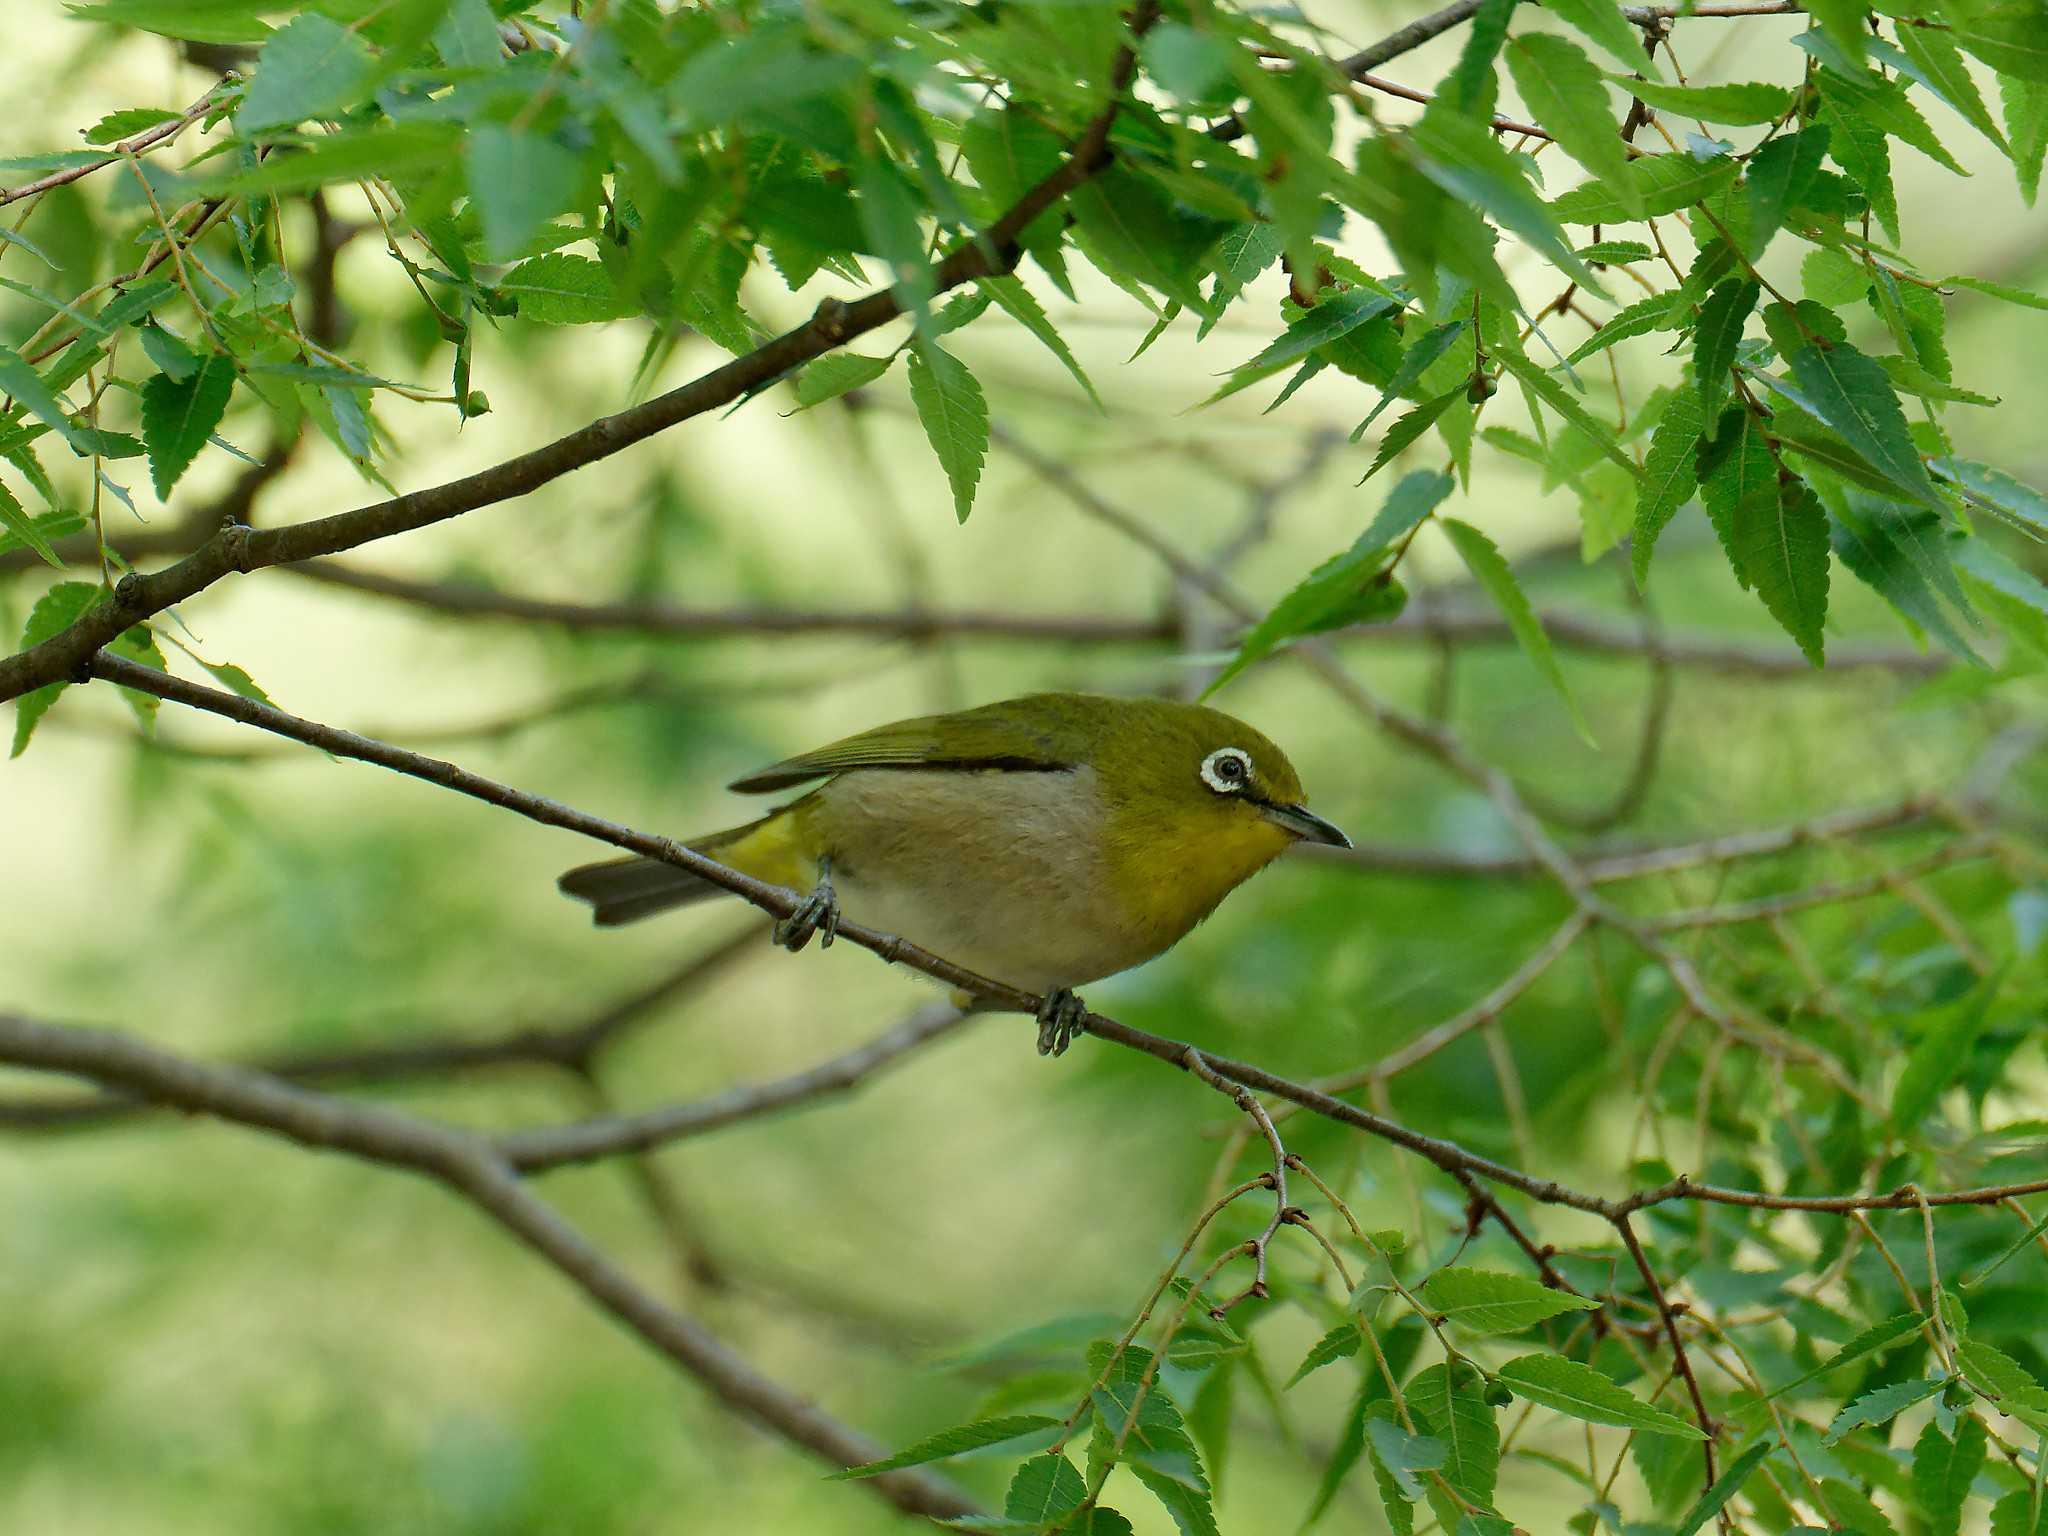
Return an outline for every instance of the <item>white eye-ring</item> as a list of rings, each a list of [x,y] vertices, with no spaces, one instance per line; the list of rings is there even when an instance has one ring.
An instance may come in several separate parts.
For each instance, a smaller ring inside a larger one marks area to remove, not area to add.
[[[1200,765],[1200,774],[1204,782],[1214,791],[1224,794],[1239,793],[1247,787],[1254,775],[1251,756],[1245,750],[1227,746],[1212,753]]]

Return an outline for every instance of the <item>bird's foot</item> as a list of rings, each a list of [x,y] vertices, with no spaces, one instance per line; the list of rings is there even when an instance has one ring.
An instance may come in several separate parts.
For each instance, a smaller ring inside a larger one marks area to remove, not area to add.
[[[772,941],[794,953],[802,950],[814,935],[818,935],[821,949],[830,947],[836,937],[841,916],[828,867],[821,867],[819,880],[811,892],[789,916],[778,921],[772,931]]]
[[[1037,1049],[1040,1055],[1055,1057],[1065,1052],[1074,1036],[1084,1030],[1088,1010],[1084,1002],[1072,990],[1061,988],[1047,993],[1037,1015],[1039,1026]]]

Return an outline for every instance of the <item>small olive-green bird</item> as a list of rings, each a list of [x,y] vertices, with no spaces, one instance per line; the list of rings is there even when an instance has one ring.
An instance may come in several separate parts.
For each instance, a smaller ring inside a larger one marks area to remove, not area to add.
[[[1233,889],[1299,840],[1350,847],[1342,831],[1307,808],[1298,776],[1281,749],[1249,725],[1206,707],[1158,700],[1047,693],[886,725],[770,766],[731,783],[735,792],[775,792],[823,778],[816,789],[746,825],[690,841],[688,847],[756,879],[812,893],[800,909],[775,927],[775,941],[797,951],[817,932],[829,946],[841,916],[895,934],[981,975],[1045,995],[1038,1049],[1057,1056],[1087,1012],[1071,989],[1149,960],[1180,940]],[[559,878],[562,891],[591,905],[598,925],[619,925],[726,892],[671,863],[631,857],[578,867]]]

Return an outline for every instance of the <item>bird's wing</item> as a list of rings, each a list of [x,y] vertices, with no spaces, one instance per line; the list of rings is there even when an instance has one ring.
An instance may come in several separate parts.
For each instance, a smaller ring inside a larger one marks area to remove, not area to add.
[[[857,768],[973,768],[1048,771],[1073,767],[1081,757],[1072,747],[1071,711],[1063,706],[1062,696],[1050,695],[1021,699],[952,714],[921,717],[888,724],[766,767],[732,782],[729,788],[744,793],[774,792],[818,778]]]

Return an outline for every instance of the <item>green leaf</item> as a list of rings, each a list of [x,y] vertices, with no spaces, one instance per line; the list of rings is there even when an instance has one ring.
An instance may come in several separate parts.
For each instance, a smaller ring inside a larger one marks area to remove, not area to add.
[[[137,625],[130,628],[107,646],[111,653],[161,672],[167,671],[164,657],[154,635],[147,625]],[[161,701],[156,695],[123,687],[117,690],[136,715],[139,724],[145,734],[153,731]]]
[[[2040,536],[2048,537],[2048,497],[2003,472],[1977,462],[1950,455],[1933,461],[1933,468],[1945,482],[1954,486],[1974,505],[1993,509]]]
[[[905,1467],[919,1465],[1029,1435],[1058,1424],[1060,1420],[1046,1415],[1020,1415],[984,1420],[937,1433],[889,1457],[830,1473],[830,1480],[861,1479]],[[1057,1475],[1048,1467],[1047,1476]],[[1050,1458],[1034,1458],[1042,1462]]]
[[[1063,338],[1053,325],[1040,303],[1020,279],[1013,275],[979,279],[979,286],[1001,308],[1017,320],[1053,354],[1080,385],[1100,411],[1105,408],[1092,383]]]
[[[1200,290],[1197,279],[1206,270],[1204,259],[1227,225],[1181,213],[1156,180],[1113,167],[1076,190],[1068,199],[1079,233],[1091,260],[1111,275],[1120,275],[1167,296],[1198,315],[1209,316],[1213,309]]]
[[[1871,280],[1868,269],[1860,262],[1840,251],[1817,247],[1808,252],[1801,265],[1801,279],[1806,297],[1824,306],[1835,308],[1863,299],[1869,289]]]
[[[97,603],[102,589],[90,583],[69,581],[55,584],[40,597],[32,609],[23,630],[20,648],[24,651],[42,643],[68,628]],[[25,749],[36,726],[70,683],[57,681],[23,694],[16,701],[16,725],[10,757],[19,757]]]
[[[1498,91],[1493,65],[1505,41],[1517,0],[1481,0],[1468,25],[1465,41],[1458,62],[1442,82],[1436,95],[1451,109],[1476,118],[1487,118],[1493,113]]]
[[[598,261],[561,252],[552,252],[519,264],[504,275],[496,291],[517,300],[519,317],[545,326],[593,323],[618,318],[631,312],[633,307],[618,294],[609,274]]]
[[[1418,1372],[1403,1392],[1418,1429],[1444,1446],[1445,1456],[1439,1475],[1464,1499],[1483,1508],[1492,1506],[1500,1458],[1500,1437],[1492,1408],[1485,1401],[1478,1371],[1465,1361],[1434,1365]],[[1429,1500],[1446,1526],[1455,1526],[1458,1507],[1432,1486]]]
[[[1948,1384],[1946,1378],[1931,1378],[1892,1383],[1863,1394],[1844,1406],[1831,1422],[1822,1443],[1832,1447],[1853,1430],[1886,1425],[1906,1409],[1942,1391]]]
[[[91,128],[84,131],[85,142],[96,145],[111,145],[132,137],[160,124],[177,120],[182,114],[165,109],[140,107],[119,110],[105,115]]]
[[[1746,177],[1750,223],[1747,251],[1752,261],[1759,257],[1791,208],[1799,205],[1813,184],[1827,150],[1830,129],[1824,124],[1814,124],[1795,134],[1775,138],[1757,150],[1751,158]]]
[[[2031,207],[2037,196],[2045,159],[2048,159],[2048,85],[2001,73],[1998,79],[2017,182],[2024,202]]]
[[[808,409],[871,383],[888,372],[894,355],[879,358],[848,352],[836,352],[820,357],[805,367],[794,383],[799,409]]]
[[[243,667],[229,663],[216,664],[199,659],[199,664],[217,680],[239,696],[259,703],[268,704],[272,702],[267,692],[257,685]]]
[[[1397,482],[1378,514],[1350,548],[1319,565],[1244,636],[1234,657],[1205,692],[1205,697],[1290,639],[1384,614],[1391,578],[1382,578],[1379,568],[1392,547],[1425,519],[1454,490],[1455,482],[1446,474],[1416,470]]]
[[[1762,1440],[1742,1452],[1703,1493],[1674,1531],[1673,1536],[1696,1536],[1734,1496],[1774,1447],[1769,1440]]]
[[[480,215],[486,253],[492,260],[508,260],[520,255],[543,225],[573,207],[588,178],[583,156],[546,134],[485,123],[468,131],[463,144],[469,191]]]
[[[1695,1425],[1667,1411],[1644,1402],[1591,1367],[1560,1356],[1529,1354],[1507,1362],[1496,1373],[1516,1394],[1547,1408],[1590,1422],[1691,1439],[1706,1438]]]
[[[1659,293],[1630,304],[1611,317],[1569,355],[1566,362],[1573,366],[1623,340],[1657,331],[1677,328],[1681,318],[1670,293]]]
[[[329,117],[354,104],[373,73],[373,60],[365,43],[352,31],[317,13],[297,15],[264,44],[255,74],[234,116],[243,132],[289,126],[311,118]]]
[[[1755,588],[1764,604],[1815,667],[1824,665],[1823,632],[1829,589],[1829,526],[1826,512],[1813,492],[1801,482],[1778,483],[1774,469],[1760,493],[1750,493],[1747,487],[1727,505],[1728,535],[1738,572]]]
[[[1499,144],[1486,126],[1445,109],[1427,110],[1411,132],[1421,154],[1418,163],[1425,176],[1448,194],[1476,206],[1505,230],[1520,237],[1591,292],[1606,296],[1597,278],[1572,251],[1559,226],[1559,215],[1534,192],[1520,163]]]
[[[1955,42],[2000,73],[2035,83],[2048,83],[2048,15],[2044,15],[2039,0],[2005,0],[1973,14],[1949,8],[1950,34]]]
[[[1859,118],[1875,129],[1905,141],[1957,175],[1967,174],[1940,142],[1899,81],[1880,77],[1867,71],[1852,77],[1831,69],[1820,71],[1819,82],[1823,100],[1833,102],[1839,110],[1839,118]],[[1831,128],[1838,125],[1837,115],[1826,118]]]
[[[1888,506],[1889,518],[1867,515],[1846,497],[1838,497],[1830,538],[1835,553],[1858,579],[1875,589],[1909,623],[1939,638],[1948,649],[1967,661],[1980,666],[1984,664],[1950,620],[1918,562],[1893,532],[1900,532],[1907,543],[1915,542],[1913,534],[1900,527],[1902,509]],[[1954,573],[1945,572],[1949,586],[1955,586]]]
[[[1791,371],[1816,413],[1871,465],[1914,501],[1940,513],[1947,509],[1911,439],[1892,383],[1881,364],[1844,342],[1825,346],[1810,342],[1794,350],[1788,360]]]
[[[1318,1369],[1337,1360],[1356,1355],[1362,1340],[1361,1325],[1354,1321],[1347,1321],[1328,1331],[1316,1342],[1284,1385],[1290,1388]]]
[[[1411,1502],[1421,1499],[1425,1489],[1414,1473],[1441,1469],[1445,1464],[1447,1453],[1444,1444],[1431,1437],[1409,1434],[1389,1417],[1369,1415],[1366,1425],[1368,1437],[1377,1463],[1386,1469],[1404,1498]]]
[[[1611,429],[1596,418],[1548,372],[1540,368],[1524,354],[1508,346],[1501,346],[1495,354],[1499,361],[1563,419],[1583,433],[1635,480],[1640,481],[1643,473],[1623,449]]]
[[[1580,248],[1577,252],[1581,259],[1594,264],[1623,264],[1650,261],[1654,254],[1650,246],[1638,241],[1616,240],[1601,240]]]
[[[1052,1526],[1074,1512],[1086,1496],[1087,1489],[1079,1473],[1063,1454],[1049,1453],[1031,1457],[1020,1466],[1007,1490],[1004,1508],[1005,1519],[1025,1521],[1036,1527]]]
[[[1830,155],[1864,192],[1873,211],[1892,240],[1898,240],[1899,228],[1896,195],[1892,180],[1889,141],[1883,129],[1865,120],[1852,105],[1830,99],[1823,91],[1819,119],[1830,127]]]
[[[1990,1536],[2041,1536],[2048,1531],[2048,1500],[2038,1500],[2034,1488],[2020,1488],[2005,1494],[1995,1503],[1991,1513]]]
[[[65,514],[53,513],[44,518],[32,518],[4,482],[0,482],[0,540],[0,554],[22,547],[30,548],[47,564],[59,570],[67,569],[50,542],[52,528],[66,520]],[[77,531],[67,527],[66,532]]]
[[[1740,167],[1727,157],[1702,162],[1684,154],[1645,155],[1628,162],[1625,189],[1590,181],[1551,201],[1550,211],[1561,223],[1608,224],[1635,218],[1666,215],[1710,197],[1734,180]]]
[[[1335,1445],[1325,1459],[1316,1491],[1299,1529],[1305,1533],[1328,1509],[1343,1483],[1365,1452],[1368,1416],[1375,1411],[1392,1412],[1384,1398],[1375,1399],[1375,1389],[1381,1387],[1377,1377],[1362,1381],[1338,1432]],[[1407,1531],[1396,1525],[1396,1536],[1412,1536],[1412,1511]],[[1390,1507],[1390,1520],[1395,1518]]]
[[[2008,156],[2011,148],[1990,113],[1951,32],[1937,28],[1902,25],[1894,28],[1901,47],[1921,72],[1929,87]]]
[[[1565,679],[1548,636],[1510,566],[1493,542],[1477,528],[1456,519],[1442,518],[1438,520],[1474,578],[1500,608],[1521,648],[1563,703],[1580,738],[1590,746],[1597,745]]]
[[[1952,275],[1941,280],[1940,286],[1965,288],[1986,294],[2023,307],[2039,310],[2048,310],[2048,298],[2016,286],[1968,276]]]
[[[232,395],[236,374],[233,359],[222,354],[209,354],[191,376],[181,381],[159,373],[146,381],[141,390],[141,422],[152,478],[159,499],[165,499],[219,425]]]
[[[936,294],[934,275],[925,256],[925,242],[917,201],[906,179],[886,156],[878,154],[862,161],[856,172],[859,195],[859,210],[867,249],[887,266],[890,285],[905,312],[911,314],[921,331],[929,324],[930,305]]]
[[[1394,400],[1408,396],[1430,368],[1464,332],[1469,322],[1461,319],[1435,327],[1416,341],[1403,356],[1400,365],[1386,384],[1380,400],[1366,418],[1350,433],[1350,441],[1357,442]]]
[[[1643,34],[1621,14],[1620,9],[1606,0],[1545,0],[1544,8],[1597,44],[1627,69],[1657,79],[1662,77],[1654,61],[1645,48]]]
[[[1918,1333],[1926,1320],[1921,1313],[1910,1311],[1895,1315],[1858,1333],[1828,1360],[1766,1394],[1762,1401],[1774,1400],[1840,1368],[1881,1350],[1887,1349]]]
[[[1548,1287],[1526,1277],[1493,1271],[1451,1266],[1437,1270],[1418,1292],[1427,1305],[1446,1319],[1474,1333],[1514,1333],[1565,1312],[1599,1310],[1598,1301]]]
[[[1731,280],[1717,285],[1702,304],[1694,335],[1694,369],[1703,422],[1716,422],[1731,385],[1730,371],[1748,318],[1762,293],[1755,281]]]
[[[2013,635],[2044,657],[2048,657],[2048,587],[1977,538],[1965,541],[1955,555],[1956,566],[1966,575],[1973,596]]]
[[[2037,1428],[2048,1423],[2048,1387],[2043,1387],[2023,1365],[1997,1349],[1973,1338],[1959,1344],[1956,1352],[1958,1364],[1969,1381],[1995,1398],[2001,1411],[2022,1417]]]
[[[1580,49],[1565,38],[1545,33],[1526,33],[1514,39],[1505,52],[1509,69],[1528,109],[1539,124],[1550,131],[1562,149],[1602,182],[1610,184],[1624,203],[1636,192],[1626,172],[1630,153],[1611,111],[1602,73]]]
[[[1181,1536],[1220,1536],[1215,1520],[1210,1496],[1205,1489],[1192,1487],[1163,1473],[1141,1460],[1133,1459],[1128,1468],[1168,1511]]]
[[[1993,977],[1980,984],[1966,998],[1942,1010],[1908,1056],[1892,1095],[1889,1119],[1902,1131],[1913,1131],[1935,1104],[1943,1091],[1966,1069],[1971,1054],[1988,1021],[1990,1005],[1996,994],[1999,977]]]
[[[966,365],[933,343],[921,342],[912,350],[908,366],[911,398],[920,420],[952,488],[957,519],[964,523],[970,512],[989,442],[988,414],[981,386]]]
[[[1268,374],[1343,336],[1396,305],[1392,296],[1362,287],[1352,287],[1322,299],[1288,326],[1282,335],[1231,373],[1253,371]]]
[[[1958,1417],[1954,1438],[1944,1433],[1938,1421],[1930,1420],[1916,1441],[1913,1459],[1913,1486],[1930,1536],[1959,1536],[1962,1512],[1973,1482],[1985,1463],[1989,1439],[1984,1425],[1973,1413]]]
[[[76,423],[48,380],[13,349],[0,345],[0,393],[11,396],[32,414],[59,434],[83,458],[92,454],[92,441],[87,430]]]
[[[1633,79],[1619,74],[1608,74],[1608,78],[1653,107],[1698,120],[1729,125],[1755,125],[1775,122],[1791,111],[1795,94],[1788,88],[1761,83],[1742,83],[1699,86],[1681,86]]]
[[[97,5],[72,4],[70,14],[79,19],[132,27],[200,42],[239,44],[261,42],[270,30],[259,14],[270,7],[248,0],[101,0]]]
[[[1631,556],[1634,575],[1639,587],[1646,579],[1656,540],[1678,510],[1691,498],[1697,486],[1697,452],[1706,423],[1696,393],[1682,389],[1673,395],[1655,429],[1638,492]]]
[[[1385,434],[1374,459],[1359,483],[1363,484],[1410,446],[1455,404],[1466,399],[1466,386],[1461,384],[1440,395],[1415,407],[1398,418]]]

